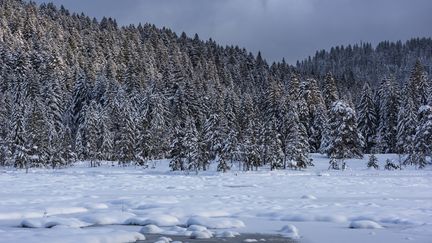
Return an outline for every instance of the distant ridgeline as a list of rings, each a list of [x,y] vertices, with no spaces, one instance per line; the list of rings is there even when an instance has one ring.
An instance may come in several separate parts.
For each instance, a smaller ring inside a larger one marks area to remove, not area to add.
[[[336,162],[351,157],[361,157],[363,153],[394,153],[407,154],[402,163],[424,167],[431,152],[432,128],[432,110],[427,104],[431,102],[431,82],[424,67],[431,71],[431,39],[414,39],[404,44],[383,42],[375,50],[368,44],[320,52],[312,59],[291,67],[283,61],[269,66],[260,54],[256,56],[238,47],[222,47],[211,40],[201,41],[197,35],[191,39],[183,33],[180,37],[167,28],[159,29],[149,24],[135,26],[119,27],[114,19],[104,18],[99,22],[82,14],[71,14],[68,10],[49,4],[38,5],[18,0],[0,0],[0,165],[20,168],[37,167],[60,167],[67,166],[78,160],[89,160],[94,167],[102,160],[117,161],[122,165],[136,164],[146,166],[148,159],[170,158],[172,170],[207,170],[210,163],[216,163],[219,171],[225,171],[236,165],[245,170],[257,169],[262,166],[273,169],[291,168],[300,169],[313,165],[308,152],[322,152],[332,158],[331,168],[339,168]]]

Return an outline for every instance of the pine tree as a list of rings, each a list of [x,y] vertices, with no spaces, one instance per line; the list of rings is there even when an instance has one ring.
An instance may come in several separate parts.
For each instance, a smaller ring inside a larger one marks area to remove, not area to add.
[[[100,108],[97,104],[95,100],[92,100],[86,113],[85,124],[84,124],[87,136],[87,142],[89,150],[88,151],[88,158],[91,164],[91,167],[94,167],[99,163],[95,162],[101,158],[101,148],[102,136],[100,118],[99,111],[100,113]]]
[[[312,165],[309,156],[308,142],[306,130],[303,125],[299,120],[296,110],[294,110],[294,107],[290,106],[288,115],[289,119],[287,122],[288,129],[288,135],[286,143],[286,159],[289,163],[288,166],[295,169],[300,168],[305,168]],[[287,166],[285,164],[285,169]]]
[[[379,109],[379,113],[380,121],[378,129],[377,143],[383,153],[391,153],[396,151],[397,135],[397,122],[399,110],[400,98],[398,88],[394,83],[392,79],[385,79],[382,84],[378,93],[377,94],[377,98],[380,102]]]
[[[137,134],[136,119],[136,112],[133,107],[131,103],[126,101],[123,105],[123,112],[124,112],[120,126],[120,136],[117,142],[117,147],[119,151],[119,160],[124,167],[129,163],[136,162],[137,155],[139,154],[139,150],[137,148],[138,141],[137,137],[138,133]]]
[[[406,162],[403,164],[414,164],[420,168],[424,168],[428,164],[427,157],[432,155],[432,110],[431,106],[425,106],[420,107],[419,112],[419,121],[418,125],[414,139],[414,148],[408,157]]]
[[[173,141],[171,145],[170,155],[171,159],[169,166],[170,166],[171,170],[176,171],[180,170],[181,171],[185,170],[186,168],[184,162],[184,152],[186,148],[185,147],[183,142],[184,138],[184,133],[181,128],[177,127],[175,127],[175,133],[174,131]]]
[[[333,156],[330,157],[329,166],[329,171],[330,169],[334,170],[338,170],[342,169],[340,167],[340,161]]]
[[[10,139],[10,144],[12,159],[14,167],[22,169],[30,167],[29,162],[30,162],[28,153],[29,151],[27,140],[25,126],[26,128],[25,119],[25,108],[18,105],[15,108],[13,116],[13,122],[11,126],[12,131]]]
[[[185,151],[183,152],[185,156],[185,161],[186,165],[185,165],[187,169],[193,171],[197,172],[200,168],[199,160],[198,160],[200,153],[199,149],[200,149],[198,142],[198,133],[195,126],[195,122],[190,118],[186,120],[185,135],[183,138],[183,144]]]
[[[379,169],[378,161],[377,157],[373,154],[371,154],[369,158],[369,160],[367,164],[367,168],[370,168]]]
[[[84,117],[85,115],[83,111],[82,112],[84,106],[88,105],[88,90],[87,81],[82,70],[78,69],[75,74],[76,81],[74,90],[73,94],[72,103],[70,109],[70,125],[72,134],[76,134],[78,130],[80,125],[84,122]]]
[[[316,79],[307,79],[303,91],[303,95],[308,106],[308,110],[309,112],[308,117],[309,124],[306,126],[307,128],[310,152],[317,152],[321,145],[321,140],[323,133],[324,125],[327,121],[327,112],[325,103],[320,91]]]
[[[219,155],[221,154],[221,151],[223,147],[223,128],[221,123],[221,119],[219,115],[215,113],[209,115],[204,124],[204,141],[207,145],[207,149],[209,152],[209,159],[214,159]]]
[[[253,170],[253,168],[257,169],[261,164],[259,153],[257,134],[255,127],[255,123],[251,120],[250,122],[244,133],[243,152],[243,157],[245,165],[243,168],[245,170]]]
[[[364,145],[365,143],[364,149],[365,153],[370,153],[372,148],[375,146],[375,140],[376,132],[378,125],[378,118],[376,112],[377,109],[373,100],[372,91],[370,87],[369,83],[366,82],[363,87],[360,102],[358,108],[358,130],[361,134],[364,139]]]
[[[400,169],[398,168],[400,167],[395,164],[389,159],[387,159],[386,162],[385,167],[384,165],[385,170],[395,170]]]
[[[333,73],[328,72],[326,76],[324,81],[324,85],[323,89],[324,99],[327,109],[327,110],[331,110],[332,108],[333,103],[339,100],[339,96],[335,80],[332,74]]]
[[[408,84],[413,93],[414,104],[417,110],[420,106],[428,104],[426,103],[428,103],[429,93],[428,94],[429,89],[429,85],[427,80],[427,76],[424,71],[424,68],[420,61],[421,60],[417,60],[414,67],[413,68],[410,79]]]
[[[397,136],[397,152],[400,154],[406,154],[411,152],[413,148],[414,137],[416,132],[417,122],[417,112],[415,108],[414,102],[411,95],[409,91],[406,91],[406,94],[402,103],[402,105],[399,111],[398,117]]]
[[[360,137],[357,130],[357,126],[355,114],[354,110],[348,106],[344,101],[338,101],[333,104],[333,107],[330,113],[329,127],[330,131],[329,138],[330,136],[330,141],[329,145],[326,150],[327,155],[330,157],[334,157],[337,159],[341,159],[357,157],[362,157],[362,152]]]

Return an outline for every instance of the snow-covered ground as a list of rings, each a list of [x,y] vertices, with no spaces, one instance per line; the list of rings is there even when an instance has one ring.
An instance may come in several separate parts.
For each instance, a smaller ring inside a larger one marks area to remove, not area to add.
[[[200,237],[234,236],[238,233],[259,233],[280,234],[300,239],[300,242],[393,242],[432,242],[432,171],[430,167],[423,170],[407,169],[400,171],[366,170],[367,155],[364,160],[349,160],[347,171],[327,171],[328,159],[320,155],[313,155],[316,166],[304,171],[277,171],[239,172],[234,170],[225,174],[210,172],[190,175],[168,172],[167,161],[156,161],[156,169],[122,168],[106,165],[99,168],[87,168],[85,163],[73,168],[58,170],[31,170],[28,175],[23,171],[13,171],[5,169],[0,171],[0,242],[129,242],[144,238],[147,233],[173,234]],[[397,155],[379,155],[381,170],[387,157],[397,160]]]

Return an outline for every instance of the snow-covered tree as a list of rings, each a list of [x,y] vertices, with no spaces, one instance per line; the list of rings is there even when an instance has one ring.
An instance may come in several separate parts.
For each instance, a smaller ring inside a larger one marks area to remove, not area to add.
[[[414,101],[408,91],[405,96],[398,114],[397,139],[397,152],[400,154],[406,154],[411,152],[413,148],[413,143],[417,125],[417,110],[416,112]]]
[[[367,168],[370,168],[379,169],[378,160],[376,156],[374,155],[376,154],[371,154],[369,157],[369,159],[367,164]]]
[[[414,148],[410,155],[408,156],[406,164],[408,163],[416,165],[420,168],[424,168],[428,164],[427,157],[432,155],[432,107],[427,105],[420,107],[419,112],[419,121],[418,125],[414,139]]]
[[[332,74],[333,73],[328,72],[326,76],[324,81],[324,85],[323,89],[324,99],[327,109],[330,110],[332,107],[333,103],[339,100],[339,96],[335,80]]]
[[[379,90],[377,94],[377,98],[379,102],[379,117],[380,123],[379,123],[377,139],[377,145],[383,153],[387,153],[396,152],[397,134],[397,123],[399,110],[400,100],[400,96],[399,91],[397,86],[392,79],[388,78],[389,79],[384,79]]]
[[[347,105],[344,101],[338,101],[334,103],[332,108],[330,112],[329,127],[330,131],[329,136],[330,138],[328,147],[326,148],[326,152],[329,157],[333,157],[337,159],[351,158],[356,157],[362,157],[362,153],[361,142],[359,134],[357,130],[357,126],[355,113],[353,109]]]
[[[288,115],[289,119],[287,122],[288,130],[288,134],[286,142],[286,147],[285,151],[286,155],[285,163],[284,167],[299,168],[305,168],[312,165],[311,160],[309,157],[309,148],[306,129],[303,124],[299,122],[299,118],[295,109],[291,105]]]
[[[359,105],[357,109],[358,119],[358,130],[361,134],[364,140],[364,151],[368,154],[375,145],[375,138],[377,130],[378,124],[377,109],[373,99],[372,89],[370,87],[369,83],[366,82],[363,88]]]

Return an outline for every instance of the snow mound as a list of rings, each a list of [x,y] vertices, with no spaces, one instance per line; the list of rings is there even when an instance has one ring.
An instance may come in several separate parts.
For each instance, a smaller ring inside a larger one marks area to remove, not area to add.
[[[315,196],[311,195],[304,195],[300,198],[302,199],[317,200],[317,198]]]
[[[211,229],[219,229],[236,228],[240,228],[245,227],[245,225],[243,221],[235,219],[227,218],[214,218],[196,217],[192,217],[187,220],[187,226],[194,225],[201,225]]]
[[[143,224],[144,225],[152,224],[155,225],[162,227],[173,226],[180,224],[180,222],[178,218],[171,215],[163,214],[158,214],[156,215],[151,215],[150,218],[144,221]]]
[[[107,209],[108,207],[108,205],[104,203],[84,203],[81,205],[85,208],[90,209]]]
[[[207,230],[203,231],[195,231],[191,233],[190,238],[193,239],[208,239],[213,237],[213,236],[212,232],[211,232]]]
[[[168,243],[172,242],[172,239],[167,237],[162,237],[158,238],[158,240],[154,243]]]
[[[168,229],[164,230],[163,233],[165,235],[176,235],[189,237],[192,233],[192,231],[190,231],[185,228],[177,226],[173,226]]]
[[[155,225],[149,224],[151,225],[147,225],[142,228],[141,227],[140,233],[147,234],[159,234],[163,232],[164,230]]]
[[[88,212],[88,209],[83,207],[48,207],[50,208],[46,208],[46,215],[50,215],[67,214],[71,214]]]
[[[121,224],[125,224],[125,223],[128,219],[136,217],[136,215],[131,213],[125,212],[106,212],[104,213],[94,213],[86,215],[84,215],[81,219],[82,221],[90,223],[96,225],[102,225]]]
[[[150,225],[154,225],[162,227],[175,226],[179,224],[180,223],[178,219],[176,217],[169,215],[162,214],[162,215],[157,214],[159,215],[154,215],[148,216],[151,218],[145,218],[133,217],[128,219],[124,221],[124,224],[129,225],[143,225],[141,226]]]
[[[291,238],[294,239],[299,239],[300,237],[298,229],[293,225],[290,224],[288,225],[283,226],[281,230],[278,231],[285,237]]]
[[[62,229],[61,228],[54,230],[43,231],[39,231],[29,234],[15,234],[5,235],[5,237],[0,238],[0,242],[21,242],[44,243],[77,243],[75,242],[84,243],[108,243],[131,242],[135,242],[139,240],[145,240],[145,236],[137,232],[132,232],[120,230],[96,228],[76,229]]]
[[[232,231],[222,231],[224,232],[219,232],[217,235],[217,237],[224,238],[233,238],[239,235],[240,235],[240,233]]]
[[[381,229],[382,227],[381,225],[373,221],[369,220],[360,220],[356,221],[352,221],[349,226],[349,228],[358,229]]]
[[[46,217],[48,218],[31,219],[27,219],[23,220],[20,224],[21,227],[28,228],[51,228],[55,226],[60,226],[74,228],[78,228],[90,226],[91,224],[81,221],[75,218],[66,218],[50,217]]]
[[[187,229],[187,230],[192,231],[203,231],[207,230],[207,227],[199,225],[190,225]]]

